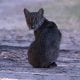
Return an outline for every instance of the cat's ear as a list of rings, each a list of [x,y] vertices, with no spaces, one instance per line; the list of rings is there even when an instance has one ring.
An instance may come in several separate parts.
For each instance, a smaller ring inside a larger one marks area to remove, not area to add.
[[[30,14],[30,13],[25,7],[24,9],[24,13],[26,16]]]
[[[38,13],[41,15],[45,14],[44,13],[44,11],[42,7],[41,9],[39,9]]]

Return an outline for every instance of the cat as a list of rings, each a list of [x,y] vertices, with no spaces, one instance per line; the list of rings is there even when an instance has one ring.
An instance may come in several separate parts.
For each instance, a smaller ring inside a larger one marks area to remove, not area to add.
[[[29,47],[28,52],[28,60],[31,65],[35,68],[48,68],[52,66],[52,67],[56,67],[57,66],[56,61],[59,55],[59,49],[62,36],[61,32],[60,31],[55,23],[51,21],[48,21],[44,16],[44,12],[43,8],[39,9],[39,11],[37,12],[32,12],[28,11],[25,7],[24,9],[24,13],[28,27],[30,28],[28,29],[33,29],[34,31],[35,40],[33,41]]]

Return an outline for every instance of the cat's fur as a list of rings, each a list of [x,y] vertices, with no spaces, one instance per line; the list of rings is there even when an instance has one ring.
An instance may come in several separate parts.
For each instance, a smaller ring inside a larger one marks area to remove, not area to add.
[[[41,9],[37,12],[30,12],[26,9],[24,9],[24,12],[26,20],[27,23],[29,28],[32,29],[34,29],[35,41],[33,42],[32,43],[29,48],[28,53],[28,58],[29,62],[33,67],[42,68],[46,68],[51,66],[55,67],[53,66],[57,66],[57,64],[55,63],[59,55],[59,49],[61,38],[61,33],[57,27],[57,25],[53,22],[49,21],[46,19],[45,18],[43,15],[44,14],[44,10],[42,9]]]

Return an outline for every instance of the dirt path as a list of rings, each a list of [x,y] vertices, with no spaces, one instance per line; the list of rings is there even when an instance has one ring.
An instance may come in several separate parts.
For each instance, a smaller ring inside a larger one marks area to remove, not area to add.
[[[48,68],[46,69],[42,68],[43,69],[38,68],[40,69],[32,68],[32,66],[28,63],[27,58],[27,49],[16,48],[16,49],[7,48],[7,51],[6,49],[5,47],[5,51],[0,50],[0,80],[76,80],[77,77],[77,80],[79,80],[80,78],[80,52],[76,51],[61,50],[60,53],[60,55],[57,61],[58,67],[54,68],[50,68],[50,69]]]
[[[5,31],[5,35],[6,33],[7,35],[7,38],[6,35],[2,36],[1,38],[0,36],[0,44],[1,42],[0,49],[0,80],[76,80],[77,77],[77,80],[80,80],[80,52],[79,48],[80,44],[78,43],[80,40],[79,41],[79,36],[80,36],[78,32],[77,31],[76,35],[74,30],[72,34],[72,31],[68,30],[61,30],[61,31],[63,35],[62,41],[60,49],[60,55],[57,61],[58,67],[54,68],[42,69],[38,68],[40,69],[31,68],[33,67],[28,63],[27,56],[27,51],[28,47],[30,44],[34,39],[33,33],[31,32],[30,32],[26,34],[25,33],[27,32],[23,31],[22,33],[24,34],[18,35],[21,31],[19,32],[20,31],[9,30],[11,31],[4,30],[6,31],[2,30],[4,31],[1,30],[2,35]],[[11,36],[12,35],[14,36]]]
[[[78,0],[40,0],[0,0],[0,80],[80,80],[80,11],[80,1]],[[58,67],[54,68],[47,69],[41,68],[43,69],[38,68],[40,69],[31,68],[33,67],[28,63],[27,56],[27,50],[30,44],[34,39],[33,33],[32,31],[28,31],[25,20],[23,12],[24,7],[25,7],[31,11],[36,11],[40,8],[43,7],[45,10],[45,15],[48,19],[52,20],[57,23],[63,35],[63,37],[60,48],[60,55],[57,61]]]

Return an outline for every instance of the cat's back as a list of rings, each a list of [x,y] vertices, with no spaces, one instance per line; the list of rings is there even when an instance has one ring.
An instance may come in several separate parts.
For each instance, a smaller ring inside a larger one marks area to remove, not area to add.
[[[45,39],[46,41],[46,39],[49,40],[56,40],[54,39],[58,40],[56,39],[61,39],[62,34],[61,33],[56,24],[53,22],[48,21],[46,25],[43,25],[43,27],[46,27],[42,30],[41,35],[41,37]]]
[[[61,36],[61,33],[59,29],[58,29],[56,24],[52,22],[48,22],[50,23],[46,26],[46,28],[42,31],[41,36],[40,40],[41,39],[40,41],[42,45],[43,48],[41,49],[45,51],[41,53],[43,54],[44,52],[44,54],[47,59],[47,61],[53,63],[51,62],[55,62],[59,54],[58,55],[59,51],[59,48],[62,34]]]

